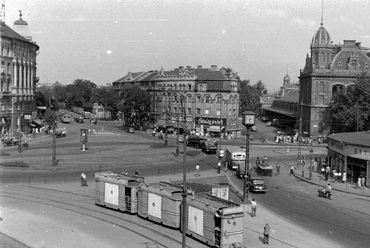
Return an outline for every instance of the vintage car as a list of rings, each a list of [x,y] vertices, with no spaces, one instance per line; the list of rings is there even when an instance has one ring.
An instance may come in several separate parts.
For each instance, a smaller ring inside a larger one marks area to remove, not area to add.
[[[23,139],[12,137],[8,138],[6,138],[2,139],[3,145],[4,147],[9,146],[15,146],[20,144],[21,143],[23,147],[28,147],[28,145],[29,145],[27,141]]]
[[[57,138],[66,137],[67,131],[65,128],[59,128],[55,130],[55,134]]]
[[[74,120],[75,122],[80,123],[84,123],[84,118],[81,116],[77,116],[79,117],[75,117]]]
[[[267,189],[267,187],[263,179],[259,177],[251,177],[249,181],[249,191],[254,192],[259,192],[266,193]]]

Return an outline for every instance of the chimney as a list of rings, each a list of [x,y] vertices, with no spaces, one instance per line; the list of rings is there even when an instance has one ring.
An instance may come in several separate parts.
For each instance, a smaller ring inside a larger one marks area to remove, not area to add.
[[[191,69],[191,66],[186,66],[187,69]]]
[[[211,70],[213,71],[217,70],[217,65],[211,65]]]
[[[198,65],[197,68],[198,69],[202,69],[202,65]]]
[[[184,67],[183,66],[179,66],[179,68],[181,71]]]

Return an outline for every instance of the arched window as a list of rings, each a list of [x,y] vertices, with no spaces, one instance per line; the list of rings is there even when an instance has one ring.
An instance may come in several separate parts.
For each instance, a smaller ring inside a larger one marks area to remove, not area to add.
[[[196,102],[201,102],[201,97],[202,96],[198,95],[196,97]]]
[[[210,98],[211,97],[207,96],[205,98],[205,103],[210,103]]]

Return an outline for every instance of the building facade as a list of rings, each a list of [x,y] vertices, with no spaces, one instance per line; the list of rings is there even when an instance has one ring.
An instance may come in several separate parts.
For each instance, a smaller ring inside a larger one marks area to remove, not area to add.
[[[3,20],[0,24],[1,32],[0,42],[1,50],[0,58],[1,62],[0,108],[0,126],[2,136],[7,135],[13,136],[16,131],[30,132],[31,129],[29,125],[32,119],[32,112],[36,110],[34,98],[34,94],[38,80],[36,72],[37,68],[36,58],[40,47],[33,41],[28,31],[28,24],[22,18],[21,12],[19,20],[15,21],[13,29],[8,26]]]
[[[333,134],[328,136],[328,162],[331,169],[342,174],[345,172],[347,176],[347,181],[356,183],[358,179],[364,177],[368,180],[370,177],[370,131],[366,131],[364,132],[359,132],[343,133]],[[369,183],[366,183],[367,187],[369,187]]]
[[[240,80],[236,73],[226,69],[218,69],[216,65],[212,65],[211,68],[204,68],[200,66],[193,68],[190,66],[185,67],[181,66],[172,70],[166,71],[162,68],[161,70],[157,71],[134,73],[129,73],[124,77],[112,83],[115,90],[119,90],[130,85],[137,85],[146,90],[153,96],[153,113],[155,113],[156,123],[157,126],[176,127],[176,123],[180,121],[182,125],[186,125],[186,129],[191,129],[203,135],[208,134],[216,136],[220,136],[220,130],[225,134],[235,134],[243,128],[239,119],[239,98]]]
[[[334,45],[327,30],[326,30],[321,21],[321,26],[313,36],[310,47],[311,53],[306,55],[306,63],[304,69],[300,71],[299,82],[300,89],[299,92],[299,104],[301,108],[302,130],[312,135],[321,135],[326,136],[335,130],[335,123],[332,122],[331,114],[328,110],[328,106],[332,100],[332,97],[339,91],[344,91],[356,83],[357,79],[360,75],[370,76],[370,52],[369,48],[362,47],[360,42],[353,40],[344,40],[343,44]]]

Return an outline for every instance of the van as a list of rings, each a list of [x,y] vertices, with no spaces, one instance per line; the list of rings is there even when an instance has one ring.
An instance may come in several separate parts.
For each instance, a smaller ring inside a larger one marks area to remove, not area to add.
[[[238,170],[239,168],[240,167],[245,166],[246,154],[245,149],[243,149],[237,146],[228,146],[225,153],[225,160],[224,158],[225,163],[230,169],[234,170]]]

